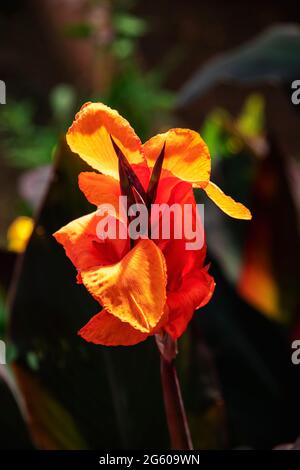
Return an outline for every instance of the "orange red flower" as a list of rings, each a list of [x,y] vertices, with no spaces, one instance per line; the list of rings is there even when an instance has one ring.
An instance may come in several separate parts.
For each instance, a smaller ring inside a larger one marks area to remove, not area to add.
[[[146,237],[137,241],[133,247],[129,239],[99,239],[97,232],[99,217],[96,211],[69,223],[54,234],[56,240],[64,246],[66,253],[78,271],[78,279],[103,308],[78,332],[83,338],[94,343],[106,345],[132,345],[144,340],[149,336],[164,331],[176,339],[184,332],[195,310],[205,305],[211,299],[215,284],[205,265],[206,245],[194,250],[186,250],[186,238],[152,240]],[[110,204],[115,207],[119,226],[126,223],[118,213],[119,196],[123,193],[120,177],[120,154],[138,181],[142,193],[147,193],[158,156],[163,155],[162,166],[154,193],[155,204],[191,204],[195,218],[197,210],[192,187],[202,188],[213,201],[226,213],[234,218],[251,219],[251,214],[247,208],[223,193],[210,179],[211,163],[208,148],[198,133],[187,129],[172,129],[163,134],[159,134],[143,144],[127,121],[115,111],[100,103],[87,103],[81,108],[67,134],[67,141],[71,149],[98,172],[83,172],[79,176],[79,187],[92,205]]]

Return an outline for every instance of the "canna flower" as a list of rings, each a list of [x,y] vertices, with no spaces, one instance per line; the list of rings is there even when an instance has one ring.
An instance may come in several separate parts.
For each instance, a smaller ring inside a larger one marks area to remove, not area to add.
[[[132,243],[128,238],[100,239],[96,232],[100,214],[95,211],[71,222],[56,232],[53,237],[62,245],[78,272],[77,279],[103,308],[78,332],[84,339],[97,344],[110,345],[132,345],[140,342],[155,334],[165,332],[175,339],[182,335],[196,310],[206,304],[213,294],[215,283],[205,264],[206,250],[205,240],[200,248],[187,250],[185,235],[180,240],[171,235],[169,241],[161,238],[153,240],[146,236]],[[100,103],[87,103],[81,108],[67,134],[67,141],[72,151],[77,154],[97,172],[84,172],[79,175],[79,187],[90,203],[97,207],[107,203],[115,207],[119,226],[126,223],[118,208],[119,196],[126,194],[134,201],[142,201],[147,207],[151,203],[183,206],[188,203],[192,206],[194,220],[198,215],[192,187],[201,188],[228,215],[241,219],[250,219],[251,215],[248,209],[225,194],[210,180],[211,162],[208,148],[198,133],[187,129],[172,129],[165,133],[159,134],[142,144],[129,123],[114,110]],[[172,224],[177,223],[173,217]]]

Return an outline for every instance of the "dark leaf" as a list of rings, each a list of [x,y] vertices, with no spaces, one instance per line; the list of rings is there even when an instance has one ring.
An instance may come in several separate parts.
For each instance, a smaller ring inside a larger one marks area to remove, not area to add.
[[[124,185],[125,194],[129,185],[133,187],[139,195],[142,200],[143,200],[145,204],[147,200],[147,196],[143,187],[135,173],[131,167],[126,157],[118,146],[115,142],[111,136],[111,140],[119,162],[119,169],[121,169],[123,179],[124,179]],[[124,176],[126,176],[125,180]],[[122,180],[121,183],[122,185]]]
[[[79,431],[72,417],[51,395],[39,382],[31,373],[19,365],[14,365],[14,373],[19,385],[20,391],[24,399],[27,419],[30,424],[30,429],[32,440],[37,447],[43,449],[57,450],[64,449],[68,450],[85,449],[86,444]]]
[[[19,449],[31,449],[32,445],[27,431],[26,426],[19,407],[17,403],[13,387],[10,383],[11,381],[5,366],[0,366],[0,398],[1,402],[0,425],[0,449],[6,450]]]
[[[157,159],[153,168],[148,188],[147,193],[148,200],[150,204],[155,202],[156,195],[162,168],[163,163],[165,154],[165,146],[166,144],[164,143],[163,147]]]
[[[0,288],[5,290],[6,291],[8,290],[12,277],[15,266],[15,263],[17,258],[17,254],[14,252],[7,251],[2,249],[0,249]]]
[[[219,82],[222,81],[234,80],[251,83],[260,83],[264,81],[291,82],[300,76],[300,64],[299,60],[300,50],[300,29],[298,25],[288,24],[285,25],[272,27],[256,38],[250,41],[237,49],[224,54],[212,60],[196,73],[183,87],[178,96],[177,105],[180,107],[185,106],[193,100],[205,93]]]

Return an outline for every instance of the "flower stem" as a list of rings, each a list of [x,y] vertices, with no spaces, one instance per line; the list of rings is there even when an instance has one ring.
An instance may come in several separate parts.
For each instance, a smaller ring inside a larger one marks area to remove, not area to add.
[[[174,358],[176,355],[176,343],[171,339],[169,335],[157,335],[156,339],[160,354],[161,376],[164,400],[165,409],[172,449],[175,450],[192,450],[193,448],[191,437],[183,401],[179,382],[174,362]]]

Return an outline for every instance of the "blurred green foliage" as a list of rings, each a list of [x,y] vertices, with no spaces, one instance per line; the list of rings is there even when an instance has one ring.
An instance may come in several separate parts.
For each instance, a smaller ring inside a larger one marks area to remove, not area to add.
[[[224,128],[224,124],[229,118],[229,113],[223,109],[219,108],[214,110],[208,115],[203,124],[200,132],[209,149],[211,155],[214,160],[222,156],[223,157],[229,154],[228,149],[228,134]]]
[[[74,89],[67,85],[59,85],[50,92],[50,103],[52,114],[52,120],[47,124],[44,125],[36,123],[37,119],[33,103],[28,100],[18,102],[10,100],[3,109],[0,115],[0,124],[1,144],[4,156],[9,164],[12,166],[25,169],[44,165],[51,162],[54,149],[60,132],[64,132],[67,124],[70,120],[75,108],[74,104],[76,99]]]
[[[75,89],[71,85],[65,84],[58,85],[51,91],[49,99],[55,126],[59,128],[63,133],[66,127],[71,123],[75,113],[76,109],[77,99],[77,95]]]
[[[143,19],[127,13],[116,13],[113,17],[113,24],[116,31],[118,34],[129,37],[137,38],[143,35],[147,32],[147,22]]]
[[[265,102],[263,96],[257,93],[254,93],[249,95],[245,102],[243,107],[236,121],[237,128],[244,136],[251,137],[256,137],[262,134],[265,128]]]
[[[60,133],[64,133],[74,114],[76,105],[76,92],[72,86],[64,84],[60,84],[53,89],[49,97],[49,103],[52,117],[48,123],[44,125],[37,123],[37,117],[35,107],[33,102],[29,100],[19,101],[9,100],[0,114],[0,124],[1,146],[4,156],[10,165],[16,167],[25,169],[40,166],[51,162],[52,156]]]
[[[49,126],[38,125],[34,121],[34,109],[33,104],[28,101],[17,102],[9,101],[3,109],[0,115],[0,123],[1,145],[2,150],[5,157],[9,162],[13,166],[21,168],[29,168],[48,163],[51,161],[51,154],[57,140],[57,131]]]
[[[123,71],[113,81],[110,89],[107,94],[98,98],[117,110],[127,118],[141,139],[146,140],[153,132],[153,126],[159,127],[165,123],[172,108],[174,101],[174,94],[163,89],[162,84],[162,79],[160,73],[156,71],[149,73],[143,74],[139,68],[135,65],[124,67]]]
[[[229,157],[237,154],[241,152],[245,145],[245,139],[254,139],[263,135],[265,127],[265,103],[263,95],[252,93],[246,99],[242,108],[237,117],[233,117],[227,110],[220,108],[215,109],[208,115],[203,124],[201,130],[201,135],[207,144],[214,162],[219,158]]]
[[[91,36],[93,30],[91,25],[87,23],[81,22],[79,23],[75,23],[69,24],[65,27],[63,31],[64,35],[73,38],[81,39],[82,38],[87,38]]]

